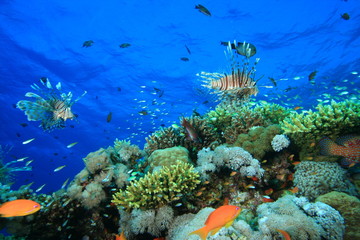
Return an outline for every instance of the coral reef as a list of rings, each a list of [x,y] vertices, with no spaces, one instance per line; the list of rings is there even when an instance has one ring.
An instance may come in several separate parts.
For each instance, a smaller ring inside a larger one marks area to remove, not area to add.
[[[205,180],[209,178],[208,173],[213,172],[220,169],[221,166],[225,166],[231,169],[239,172],[241,176],[255,176],[261,178],[263,174],[264,170],[260,166],[259,161],[252,157],[250,153],[239,147],[227,147],[223,145],[218,147],[213,151],[205,148],[198,152],[198,158],[196,170],[200,171],[201,178]]]
[[[278,152],[286,148],[290,145],[290,141],[287,137],[287,136],[282,134],[280,135],[275,135],[275,136],[271,142],[271,145],[274,151]]]
[[[259,231],[253,231],[245,221],[241,220],[234,223],[233,228],[239,231],[247,237],[252,240],[262,239],[267,240],[271,240],[281,235],[280,234],[277,229],[285,231],[290,235],[292,240],[315,239],[321,239],[338,240],[342,239],[345,230],[343,217],[334,208],[322,203],[310,203],[305,197],[297,198],[291,195],[287,195],[272,203],[266,203],[259,206],[257,210],[258,218],[258,227]]]
[[[274,124],[266,127],[261,126],[252,128],[247,134],[240,134],[237,138],[236,143],[235,141],[234,146],[238,146],[243,148],[250,153],[257,159],[262,159],[266,153],[274,151],[271,143],[274,137],[282,132],[279,125]]]
[[[316,198],[316,201],[322,202],[327,204],[334,208],[341,213],[345,220],[345,226],[346,230],[344,240],[360,239],[360,234],[358,228],[358,221],[360,218],[360,200],[353,196],[340,192],[333,191],[326,194],[320,196]]]
[[[281,122],[281,128],[284,130],[285,134],[288,134],[298,142],[302,143],[305,141],[317,141],[324,136],[328,136],[332,138],[349,133],[358,132],[360,124],[360,118],[359,114],[360,110],[360,106],[359,101],[349,100],[338,102],[332,100],[329,105],[318,104],[315,109],[318,111],[307,110],[309,111],[302,111],[301,113],[293,112]]]
[[[136,208],[146,209],[160,207],[165,205],[171,202],[182,201],[187,195],[191,195],[192,192],[200,182],[198,173],[196,172],[191,164],[178,161],[175,165],[165,166],[159,170],[152,173],[148,173],[143,177],[138,180],[134,180],[127,186],[125,190],[120,190],[114,194],[112,202],[120,207],[129,209]]]
[[[294,181],[294,185],[298,187],[299,191],[298,193],[302,196],[304,196],[312,200],[319,196],[332,191],[338,191],[347,193],[356,196],[360,196],[356,189],[354,185],[348,179],[346,174],[346,170],[340,167],[337,163],[327,162],[321,162],[303,161],[295,167]]]
[[[160,167],[165,166],[169,167],[170,165],[174,165],[178,161],[180,161],[186,163],[191,163],[190,159],[189,158],[189,153],[187,149],[183,147],[179,146],[180,147],[175,147],[163,149],[156,150],[149,156],[148,161],[151,168],[152,170],[156,167]]]

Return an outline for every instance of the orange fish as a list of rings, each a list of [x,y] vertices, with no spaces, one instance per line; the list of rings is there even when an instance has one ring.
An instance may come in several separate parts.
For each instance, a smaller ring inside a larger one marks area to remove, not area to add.
[[[262,202],[268,203],[269,202],[273,202],[275,201],[268,196],[264,196],[262,200]]]
[[[289,189],[290,192],[295,193],[299,192],[299,188],[297,187],[293,187],[295,188]]]
[[[273,189],[271,188],[268,189],[263,192],[267,195],[271,195],[273,193]]]
[[[166,240],[165,237],[160,237],[159,238],[155,238],[152,240]]]
[[[209,232],[213,235],[217,233],[222,227],[227,227],[231,226],[234,221],[240,213],[241,212],[241,208],[236,206],[230,205],[225,205],[218,208],[211,213],[208,217],[205,223],[205,226],[195,231],[190,233],[189,235],[196,234],[203,240],[206,240],[207,236],[208,236]]]
[[[291,238],[289,234],[285,231],[284,230],[276,229],[276,231],[277,231],[283,235],[285,239],[286,240],[291,240]]]
[[[327,155],[327,156],[331,155],[340,156],[344,157],[341,162],[342,165],[348,167],[355,164],[360,162],[360,136],[356,135],[347,135],[337,138],[335,142],[330,139],[331,138],[326,137],[322,138],[319,143],[321,150],[320,148],[320,153],[323,155]]]
[[[303,107],[298,106],[293,108],[294,110],[298,110],[302,108]]]
[[[126,238],[123,231],[122,231],[120,235],[115,235],[115,240],[126,240]]]
[[[40,204],[34,201],[26,199],[16,199],[18,200],[9,201],[5,203],[0,206],[0,216],[3,217],[9,217],[24,216],[32,214],[40,210],[41,206]]]

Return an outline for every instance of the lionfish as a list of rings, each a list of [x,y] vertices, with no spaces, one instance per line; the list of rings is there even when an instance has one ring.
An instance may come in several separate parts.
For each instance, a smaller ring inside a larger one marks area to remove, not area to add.
[[[72,105],[76,102],[87,93],[86,91],[79,97],[75,101],[71,101],[72,97],[72,93],[70,92],[67,94],[61,92],[61,83],[59,82],[54,89],[48,78],[41,78],[40,81],[45,88],[44,90],[36,84],[32,84],[30,87],[37,91],[45,97],[41,97],[40,95],[30,92],[25,94],[26,97],[31,97],[35,99],[34,101],[22,100],[18,102],[16,106],[21,110],[24,111],[27,116],[28,121],[41,121],[41,127],[46,131],[52,130],[58,128],[65,128],[65,121],[68,119],[72,120],[76,118],[76,116],[71,109]]]
[[[245,43],[241,44],[244,49],[241,51],[245,53],[245,57],[242,61],[241,65],[238,60],[239,54],[235,54],[232,50],[232,44],[228,42],[227,52],[226,50],[225,53],[231,63],[231,73],[212,73],[202,72],[197,75],[204,79],[203,82],[206,83],[201,86],[203,86],[212,89],[222,97],[227,97],[239,99],[245,99],[252,95],[257,95],[258,89],[256,85],[258,80],[255,80],[256,65],[261,59],[257,58],[251,67],[250,65],[251,49],[249,44]],[[235,46],[236,44],[235,40],[234,42]]]

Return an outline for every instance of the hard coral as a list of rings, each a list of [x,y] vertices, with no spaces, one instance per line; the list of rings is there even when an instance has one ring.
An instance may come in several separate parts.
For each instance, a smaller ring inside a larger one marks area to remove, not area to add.
[[[360,200],[353,196],[340,192],[333,191],[329,193],[319,196],[316,200],[327,204],[339,211],[345,220],[345,224],[346,230],[344,238],[346,240],[360,239],[360,233],[358,229],[358,221],[360,218]]]
[[[280,235],[277,229],[285,231],[290,235],[292,240],[315,239],[321,239],[338,240],[342,239],[344,232],[344,220],[340,214],[333,208],[325,204],[311,203],[305,198],[297,198],[290,195],[286,195],[275,202],[262,204],[258,207],[257,211],[259,218],[258,222],[259,226],[259,231],[244,231],[243,234],[248,234],[247,237],[252,240],[259,240],[257,239],[270,240]],[[236,229],[246,229],[236,223],[232,226]],[[241,224],[245,224],[245,222],[241,220]]]
[[[340,167],[337,163],[327,162],[321,162],[303,161],[295,167],[294,182],[295,186],[299,187],[299,194],[308,198],[312,200],[321,195],[332,191],[336,191],[345,192],[351,195],[359,196],[359,194],[353,184],[348,179],[346,174],[346,170]]]
[[[332,100],[330,104],[326,105],[320,104],[316,106],[316,111],[308,110],[310,111],[302,111],[302,113],[293,112],[281,122],[281,127],[287,135],[288,134],[298,142],[304,142],[304,140],[318,141],[322,136],[336,137],[348,133],[352,133],[358,131],[360,124],[360,101],[347,100],[339,102]]]
[[[279,125],[274,124],[266,127],[257,127],[253,128],[246,134],[240,134],[237,138],[236,143],[235,141],[234,146],[238,146],[243,148],[247,151],[251,153],[255,158],[260,159],[264,157],[266,153],[274,151],[271,142],[275,136],[281,133],[281,130]]]
[[[198,173],[196,172],[191,164],[181,162],[177,162],[177,164],[167,167],[165,166],[161,169],[152,173],[147,174],[138,180],[135,180],[130,183],[125,190],[120,190],[113,195],[113,203],[121,207],[129,209],[136,208],[146,209],[159,207],[173,201],[180,200],[180,197],[191,193],[200,182]]]
[[[150,156],[148,159],[149,164],[152,170],[156,167],[175,165],[178,160],[185,163],[189,163],[190,161],[189,157],[189,153],[187,149],[183,147],[179,146],[180,147],[175,147],[155,150]]]

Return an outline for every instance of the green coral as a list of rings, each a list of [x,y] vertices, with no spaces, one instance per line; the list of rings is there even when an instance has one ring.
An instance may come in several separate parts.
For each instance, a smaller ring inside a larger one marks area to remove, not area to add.
[[[180,147],[175,147],[155,150],[150,156],[148,159],[149,164],[152,169],[153,169],[158,166],[169,166],[174,164],[178,161],[180,161],[186,163],[190,162],[189,156],[189,152],[186,148],[179,146]]]
[[[152,173],[148,173],[143,177],[130,183],[125,190],[120,190],[114,194],[112,202],[117,205],[127,209],[136,208],[147,209],[160,207],[174,201],[179,200],[192,192],[200,182],[199,177],[199,173],[195,171],[193,166],[190,164],[182,162],[177,162],[176,165],[172,165],[168,167],[165,166],[161,169]]]
[[[267,152],[273,151],[271,144],[272,139],[277,135],[283,133],[279,125],[274,124],[267,127],[261,127],[263,126],[252,128],[247,134],[240,134],[237,139],[233,146],[241,147],[253,155],[257,159],[262,159]]]
[[[347,100],[339,102],[332,100],[330,104],[327,105],[319,104],[315,107],[317,111],[308,110],[310,111],[303,111],[302,113],[292,112],[286,119],[281,122],[281,127],[284,131],[284,132],[297,140],[302,141],[303,139],[310,140],[308,139],[317,140],[324,136],[335,137],[344,134],[356,131],[360,124],[360,105],[358,101]]]
[[[269,103],[264,101],[260,104],[258,104],[254,107],[254,111],[260,113],[264,119],[268,122],[272,124],[278,124],[283,120],[290,114],[291,110],[292,109],[286,108],[278,104],[273,103]]]

